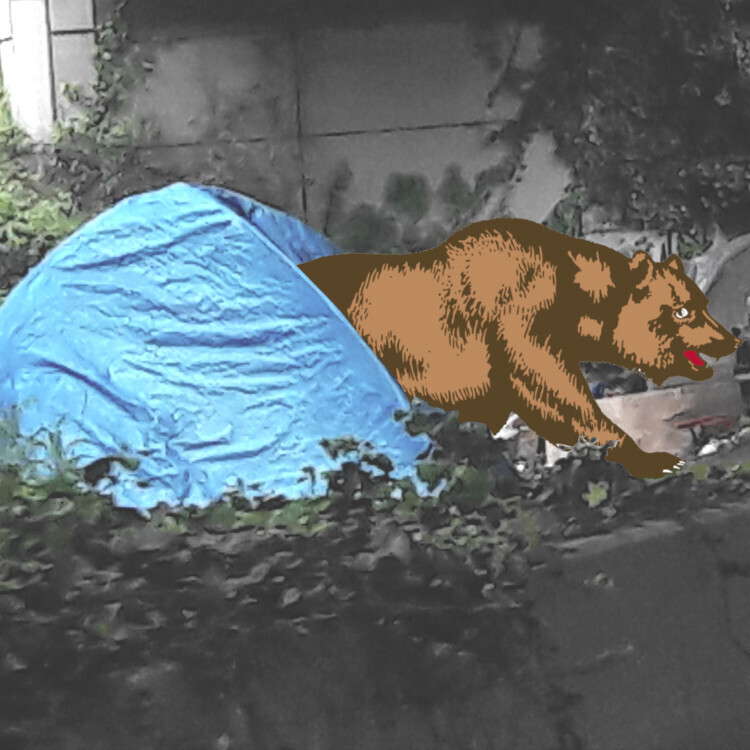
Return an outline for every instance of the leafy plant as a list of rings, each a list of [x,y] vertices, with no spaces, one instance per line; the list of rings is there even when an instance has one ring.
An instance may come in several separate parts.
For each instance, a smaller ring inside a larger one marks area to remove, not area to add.
[[[398,216],[402,217],[407,221],[415,223],[424,218],[429,210],[431,199],[429,186],[425,177],[417,174],[402,174],[396,173],[389,176],[385,189],[384,207],[392,211]]]
[[[603,5],[587,0],[571,8],[550,8],[542,19],[550,44],[526,98],[521,120],[524,133],[541,127],[553,131],[564,159],[572,164],[591,201],[606,206],[614,220],[625,225],[675,231],[690,236],[700,236],[716,220],[729,232],[747,230],[750,199],[745,188],[748,177],[748,148],[744,134],[748,127],[750,93],[747,60],[747,33],[741,22],[746,3],[667,2],[655,4],[642,0],[626,5]]]
[[[723,477],[706,473],[697,492],[689,475],[649,483],[631,479],[620,467],[602,460],[601,449],[584,443],[539,478],[509,485],[500,458],[507,447],[479,425],[457,423],[455,415],[416,406],[398,416],[409,433],[430,435],[433,443],[418,469],[429,490],[393,476],[391,462],[366,442],[347,436],[324,441],[324,448],[341,466],[327,473],[327,492],[292,502],[281,496],[250,497],[241,484],[205,508],[157,506],[147,515],[112,506],[109,498],[91,486],[54,429],[24,439],[14,415],[0,424],[0,646],[0,716],[19,716],[18,705],[33,706],[33,715],[59,720],[61,697],[91,685],[93,676],[164,660],[189,667],[196,680],[232,694],[237,650],[277,632],[312,633],[333,620],[384,638],[402,653],[410,652],[426,672],[447,666],[488,685],[500,672],[527,675],[529,689],[546,694],[550,687],[538,665],[539,634],[525,585],[532,567],[556,560],[553,543],[568,536],[602,532],[649,517],[673,516],[676,511],[743,498],[748,477],[735,469]],[[434,676],[420,695],[424,699],[456,686]],[[411,690],[425,682],[421,671],[409,683]]]
[[[141,161],[135,143],[137,132],[120,111],[132,86],[150,66],[129,41],[122,19],[123,3],[115,8],[112,18],[97,28],[94,64],[96,74],[91,94],[69,85],[64,92],[77,109],[75,115],[57,125],[52,146],[35,144],[14,124],[5,90],[0,88],[0,299],[4,298],[15,283],[51,249],[88,219],[136,187],[144,188],[168,182],[169,178],[150,168]]]
[[[382,205],[360,204],[346,212],[344,195],[351,185],[353,176],[345,165],[340,165],[334,174],[330,191],[326,225],[334,242],[349,252],[375,253],[380,252],[404,253],[427,249],[440,243],[455,230],[469,223],[484,203],[493,187],[508,180],[515,168],[511,162],[502,162],[478,173],[473,188],[464,178],[458,165],[449,165],[436,193],[443,222],[429,221],[433,207],[433,195],[425,177],[417,174],[394,173],[387,178]]]
[[[337,226],[333,234],[334,241],[343,248],[350,252],[370,253],[387,252],[393,252],[397,243],[398,231],[395,219],[380,210],[372,204],[363,203],[353,208]]]
[[[73,195],[79,210],[94,214],[124,196],[135,186],[146,187],[164,182],[165,175],[161,175],[142,160],[137,147],[137,141],[148,137],[150,130],[145,123],[135,124],[121,111],[132,89],[153,68],[153,64],[143,57],[139,47],[130,41],[123,17],[126,0],[115,6],[109,18],[95,30],[94,80],[90,93],[77,86],[66,86],[63,93],[75,108],[69,117],[57,124],[53,145],[46,167],[49,181],[65,183]]]
[[[608,497],[608,486],[606,482],[596,482],[598,483],[588,482],[588,491],[583,494],[583,498],[590,508],[596,508],[602,504]]]
[[[463,176],[458,165],[452,164],[447,167],[443,178],[437,190],[437,194],[443,205],[445,219],[449,226],[457,226],[461,221],[463,217],[473,212],[478,203],[478,196]]]
[[[16,281],[52,247],[78,227],[86,218],[76,212],[71,196],[64,189],[44,185],[31,170],[36,151],[25,135],[13,122],[6,91],[0,86],[0,294],[4,297]]]
[[[549,228],[573,237],[582,237],[583,233],[582,224],[582,212],[587,202],[586,191],[583,186],[577,185],[567,189],[565,197],[556,205],[550,218],[546,223]]]

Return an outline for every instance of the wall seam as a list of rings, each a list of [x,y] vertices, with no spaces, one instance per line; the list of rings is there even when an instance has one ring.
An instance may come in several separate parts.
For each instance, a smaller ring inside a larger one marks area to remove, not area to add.
[[[55,67],[53,43],[53,36],[51,26],[51,19],[50,0],[44,0],[45,12],[45,17],[44,21],[47,40],[47,44],[49,64],[49,80],[52,114],[52,128],[58,121],[58,111]]]
[[[300,62],[299,57],[299,26],[295,24],[291,30],[294,85],[295,90],[296,120],[297,130],[296,134],[298,157],[301,179],[301,206],[303,219],[308,220],[307,181],[304,147],[304,135],[302,123],[301,90]]]
[[[89,34],[95,32],[95,28],[91,27],[82,27],[78,28],[70,29],[52,30],[50,35],[54,37],[63,36],[71,36],[81,34]]]

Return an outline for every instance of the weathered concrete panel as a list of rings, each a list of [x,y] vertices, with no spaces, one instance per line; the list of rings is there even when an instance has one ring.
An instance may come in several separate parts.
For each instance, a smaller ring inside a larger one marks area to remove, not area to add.
[[[605,537],[567,544],[562,575],[538,575],[532,587],[538,611],[558,647],[555,670],[565,688],[583,697],[570,711],[576,732],[586,747],[625,750],[635,747],[692,750],[714,747],[724,750],[744,750],[750,736],[750,658],[727,627],[735,615],[733,608],[739,596],[745,603],[750,593],[748,576],[732,578],[740,593],[728,600],[725,576],[718,562],[725,556],[732,561],[732,553],[722,540],[729,527],[745,540],[750,534],[750,509],[736,507],[700,515],[688,531],[673,522],[652,523]]]
[[[14,57],[13,41],[11,39],[0,41],[0,67],[3,73],[3,83],[6,91],[13,90],[14,84],[12,80],[14,73],[13,65]]]
[[[541,63],[543,50],[544,39],[540,27],[536,26],[525,26],[521,31],[516,50],[512,63],[515,68],[525,71],[532,71]]]
[[[0,41],[6,40],[11,38],[12,34],[10,18],[10,0],[0,0]]]
[[[94,17],[96,24],[101,24],[108,20],[112,15],[118,4],[118,0],[93,0]],[[130,3],[125,7],[130,9]]]
[[[93,31],[60,35],[52,35],[51,41],[53,66],[56,89],[57,117],[64,118],[76,112],[79,108],[64,95],[63,91],[66,84],[80,86],[85,93],[91,94],[96,75],[94,66],[95,40]]]
[[[52,31],[91,30],[94,24],[94,13],[92,0],[49,0],[50,24]]]
[[[557,157],[555,141],[551,135],[546,133],[538,133],[532,137],[527,147],[521,168],[515,178],[513,187],[507,203],[508,215],[540,222],[547,218],[555,206],[565,196],[565,189],[571,181],[572,175],[570,168]]]
[[[183,146],[143,148],[142,152],[147,162],[157,168],[166,169],[178,179],[194,182],[210,182],[248,195],[260,201],[282,209],[298,217],[302,217],[299,162],[296,141],[274,142],[258,141],[250,142],[219,143],[211,145],[195,144]]]
[[[310,31],[303,36],[300,45],[301,103],[303,131],[307,134],[334,133],[491,121],[493,115],[484,106],[487,94],[494,84],[494,74],[476,53],[475,44],[470,25],[457,23],[386,24],[375,29],[329,28]]]
[[[53,124],[53,105],[50,54],[48,40],[48,18],[45,0],[10,0],[10,15],[13,34],[13,58],[9,65],[13,70],[6,83],[9,92],[12,112],[17,122],[33,138],[41,140],[51,135]]]
[[[133,94],[132,111],[135,118],[149,120],[158,128],[156,143],[163,145],[185,144],[237,139],[242,140],[265,137],[282,138],[293,136],[297,133],[296,98],[289,42],[282,36],[270,34],[193,38],[146,46],[144,50],[154,60],[155,68]]]
[[[425,176],[434,191],[444,177],[446,167],[451,164],[460,165],[464,178],[471,184],[478,172],[504,160],[508,152],[500,146],[486,147],[487,129],[483,126],[434,128],[430,130],[404,131],[310,138],[304,141],[305,169],[308,180],[307,204],[308,208],[307,221],[317,228],[322,228],[329,199],[331,179],[337,167],[345,161],[354,174],[354,179],[345,197],[347,205],[351,207],[361,202],[381,203],[388,176],[394,172],[417,173]],[[433,198],[433,213],[439,214],[439,202]]]
[[[695,746],[737,748],[747,747],[750,734],[750,712],[746,709],[750,701],[750,630],[748,616],[750,612],[750,576],[748,572],[748,539],[750,535],[750,508],[745,506],[729,510],[708,510],[698,515],[696,527],[689,532],[690,551],[695,560],[695,573],[702,581],[711,580],[717,583],[718,600],[715,616],[717,622],[715,640],[705,637],[694,627],[686,632],[694,637],[684,639],[683,647],[688,657],[693,722],[696,727]],[[691,617],[686,606],[685,616],[689,619],[701,619]]]
[[[747,312],[746,299],[750,294],[750,250],[746,250],[733,257],[722,270],[713,286],[707,292],[710,302],[711,313],[726,326],[738,325],[743,326],[747,324]]]

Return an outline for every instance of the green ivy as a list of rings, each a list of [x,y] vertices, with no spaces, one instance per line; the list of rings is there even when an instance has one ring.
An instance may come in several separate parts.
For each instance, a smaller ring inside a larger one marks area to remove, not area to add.
[[[396,219],[389,213],[371,204],[363,203],[354,207],[333,229],[332,236],[335,243],[349,252],[364,253],[377,253],[394,252],[398,246],[399,236],[399,229]]]
[[[353,178],[347,167],[343,164],[335,171],[330,192],[327,228],[334,242],[348,252],[369,253],[402,253],[428,249],[443,241],[452,233],[470,222],[493,188],[509,179],[515,168],[515,162],[511,160],[490,167],[477,175],[472,186],[463,176],[459,166],[451,163],[434,193],[423,175],[411,173],[393,173],[387,178],[381,205],[362,203],[347,212],[343,207],[344,202],[342,194],[349,189]],[[430,221],[432,210],[441,220]]]
[[[78,227],[85,218],[75,211],[73,198],[62,187],[44,185],[32,169],[37,152],[24,133],[15,124],[11,115],[7,94],[0,81],[0,297],[4,297],[16,282],[52,247]]]
[[[125,195],[134,187],[146,182],[151,171],[140,157],[137,142],[148,137],[150,130],[146,123],[136,125],[122,111],[132,89],[153,69],[153,64],[144,57],[139,47],[130,41],[123,15],[127,1],[116,6],[109,19],[95,30],[94,79],[90,92],[79,86],[66,85],[63,94],[76,108],[72,115],[57,125],[47,168],[52,180],[66,185],[74,198],[77,207],[90,215],[97,213]],[[157,176],[157,184],[166,180]]]
[[[613,220],[623,225],[679,232],[695,247],[715,220],[730,233],[750,229],[750,193],[746,190],[750,174],[750,151],[746,136],[750,123],[750,69],[748,65],[748,37],[740,15],[747,12],[747,2],[670,1],[657,3],[641,0],[622,4],[584,0],[573,5],[551,6],[542,18],[549,43],[542,65],[526,97],[521,120],[525,133],[541,127],[553,131],[562,157],[572,165],[591,202],[606,206]]]
[[[549,228],[573,237],[583,237],[582,213],[587,202],[586,190],[583,186],[577,185],[568,188],[565,196],[555,207],[549,220],[545,223]]]
[[[455,164],[451,164],[446,168],[444,176],[437,190],[437,194],[442,204],[443,214],[448,226],[456,227],[461,223],[463,218],[471,214],[478,207],[478,195],[464,177],[459,166]]]
[[[122,17],[124,3],[115,8],[112,18],[96,29],[95,78],[90,94],[69,85],[63,92],[77,109],[76,115],[57,125],[51,147],[32,143],[13,121],[6,91],[0,87],[0,299],[50,250],[92,216],[104,209],[137,186],[147,188],[145,181],[153,178],[155,185],[170,181],[168,176],[155,173],[140,161],[136,145],[137,131],[120,112],[130,89],[152,67],[129,41]]]
[[[426,215],[429,209],[431,200],[430,189],[425,177],[418,174],[396,174],[391,175],[386,184],[385,191],[384,206],[407,221],[416,223]]]

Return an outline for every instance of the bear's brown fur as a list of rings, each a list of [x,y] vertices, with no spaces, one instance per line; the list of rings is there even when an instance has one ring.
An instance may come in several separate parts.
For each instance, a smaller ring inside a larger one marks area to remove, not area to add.
[[[684,463],[669,453],[646,453],[599,409],[578,366],[581,361],[600,361],[641,370],[658,384],[675,375],[703,381],[712,375],[712,369],[698,357],[698,352],[716,358],[732,353],[740,342],[706,313],[707,298],[687,276],[677,255],[659,264],[640,251],[630,259],[609,248],[561,234],[528,220],[502,219],[471,224],[436,248],[410,255],[336,255],[301,264],[300,268],[341,310],[409,395],[448,410],[459,410],[459,420],[485,422],[494,433],[500,430],[512,410],[540,435],[556,444],[573,445],[582,436],[616,444],[608,449],[607,459],[619,462],[636,477],[656,477],[676,470]]]

